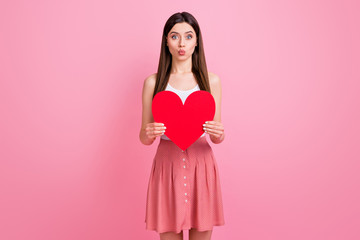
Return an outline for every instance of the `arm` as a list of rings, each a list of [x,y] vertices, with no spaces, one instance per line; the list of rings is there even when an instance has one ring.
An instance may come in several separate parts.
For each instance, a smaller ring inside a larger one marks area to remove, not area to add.
[[[162,123],[155,123],[152,114],[152,96],[154,91],[156,79],[155,78],[156,74],[153,74],[146,78],[143,85],[142,98],[142,122],[140,131],[139,136],[141,142],[145,145],[151,145],[155,141],[156,137],[164,134],[165,128]]]
[[[211,73],[209,73],[209,79],[211,91],[215,101],[216,108],[214,117],[213,121],[208,121],[208,123],[204,125],[204,129],[210,136],[210,138],[213,143],[217,144],[221,143],[224,139],[225,137],[223,124],[221,122],[221,99],[222,91],[220,78],[215,74]]]

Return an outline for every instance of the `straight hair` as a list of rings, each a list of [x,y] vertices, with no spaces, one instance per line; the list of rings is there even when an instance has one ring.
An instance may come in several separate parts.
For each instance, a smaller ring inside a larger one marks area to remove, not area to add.
[[[153,97],[159,92],[165,90],[167,84],[169,80],[172,61],[172,56],[166,44],[166,38],[169,32],[176,23],[180,23],[185,22],[192,26],[196,33],[197,39],[197,44],[192,55],[192,71],[198,84],[200,89],[211,93],[207,68],[205,57],[203,44],[202,37],[199,25],[196,19],[190,13],[186,12],[179,12],[172,15],[167,21],[163,29],[163,33],[161,45],[161,49],[159,61],[158,68],[156,76],[156,81],[154,90]]]

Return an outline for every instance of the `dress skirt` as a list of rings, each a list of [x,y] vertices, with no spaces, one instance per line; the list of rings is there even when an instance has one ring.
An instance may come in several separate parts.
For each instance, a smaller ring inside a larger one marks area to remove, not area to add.
[[[147,230],[153,230],[159,233],[168,232],[172,232],[179,233],[183,230],[194,228],[200,231],[212,230],[214,226],[220,226],[225,224],[224,218],[222,196],[220,184],[219,170],[211,147],[204,136],[200,138],[184,151],[180,149],[177,145],[170,140],[166,140],[161,138],[153,161],[148,184],[145,220]]]

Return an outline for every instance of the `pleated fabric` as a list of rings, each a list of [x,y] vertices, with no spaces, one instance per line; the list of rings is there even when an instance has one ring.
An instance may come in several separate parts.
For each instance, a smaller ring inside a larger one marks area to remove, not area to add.
[[[147,230],[153,230],[159,233],[168,232],[172,232],[179,233],[183,230],[194,228],[200,231],[212,230],[214,226],[220,226],[225,224],[218,166],[211,147],[205,137],[201,137],[183,152],[177,145],[170,140],[160,139],[160,141],[153,161],[149,179],[147,192],[145,222]]]

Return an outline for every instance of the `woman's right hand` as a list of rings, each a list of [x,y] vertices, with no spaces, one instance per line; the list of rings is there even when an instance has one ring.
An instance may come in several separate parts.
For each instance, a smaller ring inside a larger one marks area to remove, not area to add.
[[[163,123],[151,122],[153,123],[150,123],[146,124],[145,132],[147,137],[152,140],[155,140],[155,138],[164,134],[166,128]]]

